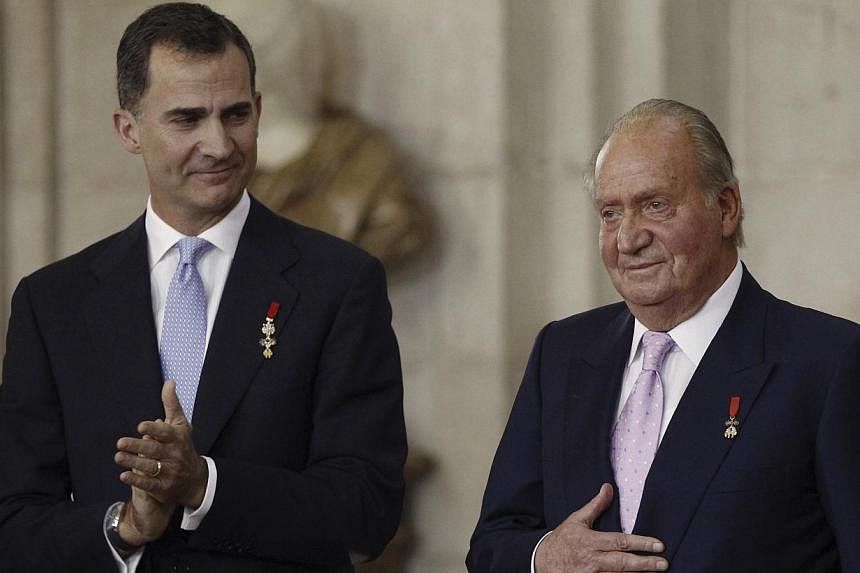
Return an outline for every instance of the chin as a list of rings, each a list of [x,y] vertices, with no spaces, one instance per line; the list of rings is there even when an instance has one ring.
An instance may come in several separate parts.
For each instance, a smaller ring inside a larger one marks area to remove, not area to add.
[[[616,285],[616,289],[626,302],[639,306],[651,306],[659,304],[667,300],[668,296],[664,289],[656,288],[652,281],[648,284],[632,285]]]
[[[198,203],[207,204],[216,207],[236,201],[241,196],[244,186],[237,187],[235,184],[229,183],[224,185],[212,186],[207,186],[199,188],[195,191],[195,195],[198,199]]]

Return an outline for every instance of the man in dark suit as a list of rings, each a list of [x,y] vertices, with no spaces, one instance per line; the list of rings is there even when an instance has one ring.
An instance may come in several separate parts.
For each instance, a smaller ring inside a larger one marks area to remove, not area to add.
[[[555,571],[808,572],[860,571],[860,423],[855,412],[860,401],[860,325],[789,304],[764,291],[737,259],[741,242],[741,198],[730,155],[716,128],[702,112],[670,100],[650,100],[635,107],[614,124],[595,159],[591,188],[601,222],[599,241],[602,260],[624,301],[548,324],[539,334],[492,467],[467,562],[471,571]]]
[[[253,52],[234,23],[202,6],[180,3],[152,7],[128,27],[118,49],[119,108],[113,118],[124,148],[144,158],[151,196],[146,214],[123,231],[22,280],[13,298],[0,397],[0,563],[2,571],[351,571],[353,562],[377,555],[395,532],[401,511],[406,448],[399,358],[381,263],[352,245],[276,216],[246,194],[245,186],[254,169],[261,96],[255,89]]]

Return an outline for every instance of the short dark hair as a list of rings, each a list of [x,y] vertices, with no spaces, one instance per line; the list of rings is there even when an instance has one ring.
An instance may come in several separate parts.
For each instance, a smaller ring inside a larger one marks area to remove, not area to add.
[[[117,48],[117,89],[120,107],[136,114],[142,97],[149,85],[149,61],[153,46],[162,45],[194,55],[223,54],[229,42],[235,45],[245,54],[249,68],[251,91],[255,93],[255,82],[256,66],[252,48],[248,40],[235,24],[224,16],[213,11],[207,6],[195,3],[176,2],[157,5],[147,10],[127,27]]]

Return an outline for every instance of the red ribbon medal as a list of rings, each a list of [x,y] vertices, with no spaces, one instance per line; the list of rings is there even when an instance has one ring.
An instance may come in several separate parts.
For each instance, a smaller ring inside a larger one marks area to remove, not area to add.
[[[739,423],[736,417],[738,413],[740,405],[740,396],[731,396],[729,404],[729,417],[725,422],[726,428],[724,432],[724,437],[727,439],[732,439],[737,436]]]
[[[259,344],[264,347],[263,354],[264,358],[268,359],[273,356],[273,351],[270,349],[277,344],[277,340],[273,336],[276,330],[273,322],[279,310],[280,303],[276,301],[272,301],[268,310],[267,315],[262,325],[261,331],[265,336],[259,340]]]

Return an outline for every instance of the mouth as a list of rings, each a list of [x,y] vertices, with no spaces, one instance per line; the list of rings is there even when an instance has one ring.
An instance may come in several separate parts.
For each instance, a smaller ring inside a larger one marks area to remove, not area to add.
[[[655,261],[651,262],[637,262],[632,264],[628,264],[623,266],[623,270],[626,272],[631,272],[646,271],[656,267],[662,263],[659,261]]]
[[[226,167],[222,167],[203,170],[199,170],[192,172],[193,176],[203,180],[211,184],[216,184],[221,183],[229,179],[237,168],[237,166],[228,166]]]

